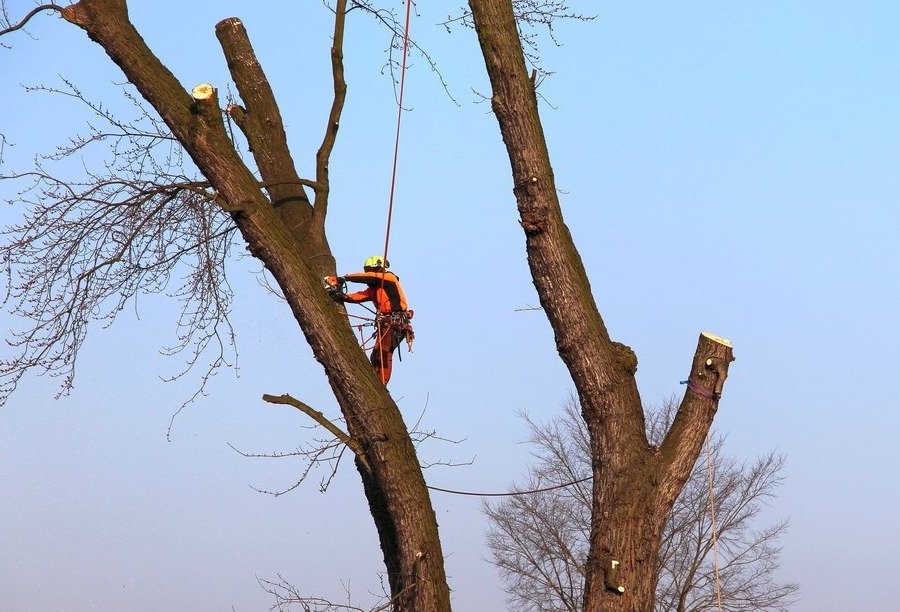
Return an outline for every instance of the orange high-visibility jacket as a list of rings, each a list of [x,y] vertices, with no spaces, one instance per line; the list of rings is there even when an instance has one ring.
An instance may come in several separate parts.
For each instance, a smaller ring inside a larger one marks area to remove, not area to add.
[[[408,306],[405,295],[397,277],[393,272],[387,271],[380,272],[372,271],[363,271],[342,276],[346,281],[366,284],[367,288],[361,291],[347,294],[343,299],[348,302],[355,303],[372,301],[377,312],[385,314],[407,310]]]

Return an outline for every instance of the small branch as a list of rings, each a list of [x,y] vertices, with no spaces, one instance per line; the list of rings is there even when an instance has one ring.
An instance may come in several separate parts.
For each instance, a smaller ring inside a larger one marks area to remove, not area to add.
[[[387,29],[391,38],[385,51],[389,56],[382,70],[383,73],[387,73],[393,81],[395,89],[395,96],[399,99],[398,93],[399,79],[396,73],[401,66],[402,58],[398,60],[396,56],[402,51],[404,37],[404,22],[400,20],[398,15],[394,9],[388,9],[378,8],[373,0],[353,0],[352,5],[347,11],[359,10],[372,16],[377,23]],[[448,97],[455,105],[460,106],[458,102],[451,92],[449,86],[439,68],[436,59],[427,53],[416,41],[414,37],[406,37],[409,53],[416,51],[427,63],[431,71],[437,78]],[[417,8],[414,1],[413,8]]]
[[[319,186],[314,189],[316,194],[314,212],[317,223],[324,224],[327,210],[330,189],[329,174],[329,160],[335,144],[345,100],[347,87],[344,74],[343,56],[344,29],[346,14],[346,0],[338,0],[335,9],[335,19],[331,57],[333,87],[334,95],[322,141],[316,155],[316,181]]]
[[[358,442],[347,434],[324,416],[325,415],[306,404],[287,394],[279,396],[265,394],[261,397],[264,401],[275,404],[283,404],[293,406],[311,418],[323,427],[354,452],[357,458],[367,471],[371,471],[364,453]]]
[[[516,308],[515,307],[514,312],[539,311],[543,310],[543,307],[539,306],[535,307],[528,304],[524,307]]]
[[[238,127],[244,130],[244,128],[247,116],[247,112],[245,108],[238,104],[232,102],[227,105],[225,109],[225,113],[234,120]]]
[[[29,12],[22,20],[15,24],[10,25],[6,28],[0,29],[0,36],[10,33],[23,28],[34,16],[41,12],[50,10],[55,11],[62,15],[63,13],[63,7],[53,4],[45,4],[36,7]]]
[[[303,178],[299,178],[294,181],[260,182],[259,187],[267,189],[274,186],[293,185],[305,186],[310,188],[317,192],[322,189],[322,185],[319,182]],[[273,203],[277,206],[296,201],[296,198],[292,198]]]

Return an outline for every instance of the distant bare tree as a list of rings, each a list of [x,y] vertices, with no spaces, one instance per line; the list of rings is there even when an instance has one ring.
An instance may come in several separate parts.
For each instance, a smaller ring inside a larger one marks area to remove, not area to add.
[[[536,460],[526,481],[513,490],[524,492],[496,504],[484,504],[491,525],[487,541],[506,584],[505,588],[517,610],[578,612],[583,609],[584,580],[590,530],[591,504],[591,465],[589,435],[574,398],[565,403],[563,414],[542,425],[527,417]],[[772,452],[750,464],[738,462],[723,452],[724,438],[715,435],[710,446],[719,577],[723,611],[785,611],[798,593],[798,584],[776,582],[774,574],[779,565],[779,539],[788,526],[785,520],[756,532],[753,525],[783,480],[784,457]],[[696,612],[717,609],[707,457],[704,453],[697,461],[665,527],[662,539],[654,611]],[[670,400],[661,409],[648,411],[648,439],[658,444],[674,416],[676,405]]]

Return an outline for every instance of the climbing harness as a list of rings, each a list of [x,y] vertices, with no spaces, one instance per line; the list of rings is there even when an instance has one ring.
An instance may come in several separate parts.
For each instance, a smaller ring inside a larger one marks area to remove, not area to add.
[[[415,313],[411,310],[399,311],[388,314],[379,313],[376,317],[376,326],[387,326],[393,335],[393,345],[399,346],[405,339],[409,351],[411,352],[414,339],[414,332],[410,320]]]
[[[383,332],[385,340],[390,339],[390,343],[382,343],[382,346],[387,346],[392,350],[399,347],[405,339],[408,352],[412,352],[414,333],[410,320],[415,311],[408,310],[389,313],[376,313],[373,318],[357,316],[355,317],[366,322],[354,325],[358,330],[363,350],[375,347],[373,342],[370,346],[369,341],[376,339]],[[368,338],[364,338],[362,329],[369,326],[376,328]],[[402,353],[398,352],[398,358],[402,362]],[[386,337],[390,333],[390,338]]]

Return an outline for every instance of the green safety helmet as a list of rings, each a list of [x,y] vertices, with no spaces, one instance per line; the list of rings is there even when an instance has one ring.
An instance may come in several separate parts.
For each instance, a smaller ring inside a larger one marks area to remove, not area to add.
[[[364,263],[364,268],[380,268],[387,269],[389,266],[389,261],[381,256],[378,255],[367,258]]]

